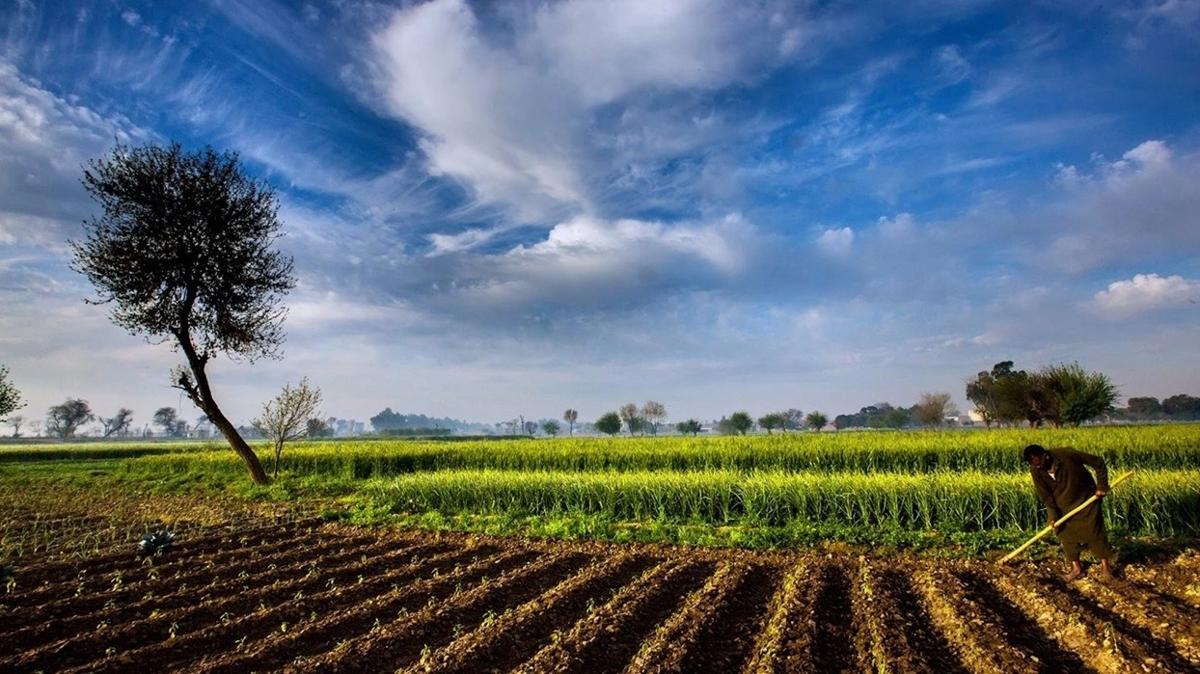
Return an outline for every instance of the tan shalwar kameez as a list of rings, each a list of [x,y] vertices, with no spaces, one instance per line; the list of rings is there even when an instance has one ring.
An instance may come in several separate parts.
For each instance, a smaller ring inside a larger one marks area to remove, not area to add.
[[[1109,489],[1106,465],[1100,457],[1081,452],[1069,447],[1047,449],[1052,461],[1048,469],[1031,468],[1036,492],[1045,505],[1051,523],[1095,494],[1097,486],[1106,493]],[[1070,519],[1059,528],[1057,535],[1062,544],[1065,557],[1070,562],[1078,561],[1082,547],[1087,547],[1098,559],[1110,559],[1114,552],[1107,539],[1101,502],[1097,501]],[[1096,475],[1095,480],[1085,466],[1092,466]]]

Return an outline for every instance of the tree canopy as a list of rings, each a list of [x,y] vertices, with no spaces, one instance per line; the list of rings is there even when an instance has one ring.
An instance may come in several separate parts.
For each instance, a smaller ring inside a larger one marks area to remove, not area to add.
[[[615,412],[609,412],[602,415],[594,424],[595,429],[600,432],[609,435],[614,435],[620,432],[622,425],[621,417]]]
[[[9,415],[25,406],[20,392],[9,378],[9,370],[0,364],[0,421],[5,421]]]
[[[73,437],[80,427],[94,419],[94,415],[87,400],[77,399],[67,399],[64,403],[49,408],[47,415],[46,426],[47,433],[65,439]]]

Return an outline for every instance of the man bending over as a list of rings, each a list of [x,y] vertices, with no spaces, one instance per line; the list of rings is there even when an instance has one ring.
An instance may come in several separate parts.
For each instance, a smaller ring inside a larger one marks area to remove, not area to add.
[[[1050,524],[1054,528],[1071,569],[1063,576],[1066,581],[1076,580],[1084,574],[1079,555],[1084,546],[1101,562],[1100,581],[1112,580],[1111,559],[1114,552],[1107,539],[1101,504],[1098,500],[1060,526],[1054,526],[1058,519],[1094,495],[1101,498],[1109,491],[1107,471],[1104,459],[1068,447],[1048,449],[1036,444],[1026,446],[1023,452],[1024,460],[1030,465],[1035,491],[1046,507]],[[1094,479],[1085,466],[1091,466],[1095,473]]]

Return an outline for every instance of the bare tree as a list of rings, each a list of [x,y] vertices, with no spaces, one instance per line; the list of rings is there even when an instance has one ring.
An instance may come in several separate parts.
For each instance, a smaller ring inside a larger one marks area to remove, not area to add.
[[[641,412],[641,416],[648,424],[651,430],[652,434],[657,435],[658,425],[666,420],[667,416],[667,412],[665,406],[660,402],[649,400],[643,406]]]
[[[252,425],[273,442],[274,458],[272,477],[277,477],[280,459],[286,442],[306,437],[308,430],[308,420],[318,415],[318,411],[322,398],[320,388],[311,387],[306,376],[295,388],[286,384],[277,396],[263,405],[261,416],[252,421]]]
[[[563,412],[563,419],[569,426],[570,435],[573,436],[573,430],[578,418],[578,411],[572,408],[569,408]]]
[[[20,429],[25,421],[25,417],[22,415],[14,415],[9,417],[7,421],[13,428],[12,438],[16,438],[20,437]]]
[[[127,408],[120,408],[114,417],[106,418],[101,417],[100,421],[103,427],[103,437],[107,438],[115,434],[123,434],[128,430],[131,424],[133,412]]]
[[[111,320],[128,331],[158,341],[168,341],[185,356],[186,366],[174,368],[170,380],[208,417],[240,457],[255,483],[269,481],[257,456],[217,405],[206,366],[219,354],[249,361],[277,356],[283,340],[283,295],[295,286],[292,260],[272,248],[281,231],[277,198],[271,187],[244,174],[236,154],[219,153],[210,148],[191,154],[174,145],[134,148],[119,146],[107,157],[92,161],[84,172],[83,185],[104,211],[85,224],[85,239],[71,242],[74,269],[87,276],[100,294],[94,303],[112,303]]]
[[[957,414],[957,409],[948,393],[934,393],[922,392],[913,410],[914,415],[920,423],[926,426],[935,427],[943,425],[947,416]]]
[[[52,407],[48,410],[46,424],[46,432],[62,439],[73,437],[80,426],[95,418],[87,401],[80,399],[69,399],[63,403]]]
[[[618,412],[620,419],[624,422],[631,436],[641,427],[641,419],[638,406],[634,403],[628,403],[619,407]]]

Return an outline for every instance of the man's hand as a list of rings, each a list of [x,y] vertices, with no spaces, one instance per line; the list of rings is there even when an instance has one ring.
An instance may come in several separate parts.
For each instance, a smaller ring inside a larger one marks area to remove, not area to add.
[[[1103,498],[1107,493],[1106,491],[1099,489],[1097,489],[1095,493],[1095,497],[1099,499],[1099,498]]]
[[[1055,519],[1051,519],[1048,524],[1049,527],[1053,529],[1056,533],[1058,532],[1060,528]]]

